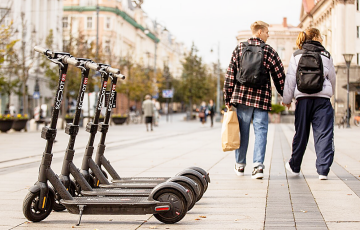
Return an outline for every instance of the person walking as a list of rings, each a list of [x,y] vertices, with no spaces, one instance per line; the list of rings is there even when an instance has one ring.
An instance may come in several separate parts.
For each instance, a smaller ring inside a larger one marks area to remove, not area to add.
[[[148,123],[149,125],[150,123],[151,131],[153,131],[153,126],[152,121],[154,113],[154,105],[152,101],[151,102],[151,97],[150,95],[146,95],[142,105],[142,109],[144,114],[145,120],[146,130],[149,131],[148,127]]]
[[[334,157],[334,135],[333,131],[334,113],[330,100],[335,91],[336,79],[335,69],[333,64],[333,60],[330,54],[322,45],[323,40],[319,30],[315,28],[311,28],[299,33],[296,44],[299,49],[291,57],[285,83],[283,99],[283,104],[290,108],[292,98],[296,98],[295,121],[295,133],[292,145],[292,154],[290,160],[286,164],[286,169],[296,175],[300,173],[303,156],[308,142],[310,129],[312,125],[316,155],[316,164],[317,172],[320,180],[326,180]]]
[[[215,107],[213,102],[214,101],[210,99],[209,102],[208,108],[208,112],[210,117],[211,123],[211,127],[213,127],[213,120],[215,113]]]
[[[207,108],[206,103],[204,100],[201,104],[199,111],[199,115],[200,121],[202,124],[205,124],[206,120],[207,112]]]
[[[253,37],[244,42],[240,42],[236,47],[232,54],[231,60],[225,76],[224,86],[223,90],[224,94],[225,105],[229,109],[230,105],[234,105],[237,109],[237,114],[239,122],[240,134],[240,148],[235,151],[235,159],[236,161],[234,170],[238,176],[244,175],[244,171],[246,164],[246,156],[248,147],[250,124],[252,119],[255,135],[255,141],[253,159],[253,167],[252,178],[257,179],[262,179],[264,175],[263,172],[264,166],[263,164],[265,156],[267,140],[268,124],[268,111],[271,110],[271,90],[270,73],[272,78],[278,92],[282,97],[285,77],[284,68],[279,56],[275,50],[269,45],[266,42],[269,36],[268,24],[261,21],[256,21],[251,26]]]

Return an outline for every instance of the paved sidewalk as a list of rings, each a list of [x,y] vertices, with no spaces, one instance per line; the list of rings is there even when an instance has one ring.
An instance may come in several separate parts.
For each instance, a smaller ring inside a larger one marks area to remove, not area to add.
[[[204,196],[186,216],[182,221],[172,225],[165,225],[155,219],[152,215],[126,216],[104,216],[84,215],[80,227],[75,226],[79,216],[65,212],[53,212],[44,221],[37,223],[27,222],[22,213],[22,203],[29,187],[36,182],[39,164],[45,144],[39,133],[18,133],[0,134],[0,173],[2,180],[0,191],[1,218],[0,229],[100,229],[252,229],[329,229],[333,230],[352,229],[360,229],[360,156],[359,152],[360,142],[360,128],[342,129],[335,128],[335,160],[327,181],[319,181],[315,166],[315,155],[312,137],[310,139],[303,163],[301,175],[297,177],[287,174],[283,163],[289,159],[291,152],[291,145],[294,129],[292,124],[271,124],[269,128],[267,150],[265,161],[265,176],[263,180],[251,180],[251,167],[254,138],[253,129],[251,133],[246,168],[244,177],[237,177],[233,171],[234,152],[221,152],[220,133],[221,124],[217,123],[211,129],[209,123],[203,126],[198,121],[188,122],[182,121],[183,115],[174,115],[172,122],[166,122],[163,116],[159,127],[155,127],[154,132],[146,132],[143,124],[138,125],[110,126],[107,142],[106,155],[121,176],[172,176],[188,166],[199,166],[209,171],[211,179],[208,189]],[[59,174],[68,137],[61,129],[54,148],[53,168]],[[88,135],[82,128],[76,142],[75,165],[80,166]],[[98,134],[95,143],[100,139]]]

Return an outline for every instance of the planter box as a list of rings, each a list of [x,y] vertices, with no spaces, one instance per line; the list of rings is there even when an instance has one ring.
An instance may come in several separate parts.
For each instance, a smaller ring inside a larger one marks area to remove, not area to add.
[[[13,125],[14,120],[0,120],[0,131],[5,133],[11,129],[12,127],[12,123]]]
[[[112,117],[112,122],[113,120],[114,124],[119,125],[124,124],[126,122],[127,118],[128,117]]]
[[[25,128],[27,123],[28,119],[20,119],[18,120],[14,120],[13,124],[12,125],[12,129],[14,129],[16,131],[20,131]]]

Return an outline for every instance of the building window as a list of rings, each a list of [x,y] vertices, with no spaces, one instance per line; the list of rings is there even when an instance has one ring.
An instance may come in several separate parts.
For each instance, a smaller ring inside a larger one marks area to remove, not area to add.
[[[358,12],[359,10],[359,2],[360,0],[356,0],[356,8]]]
[[[106,18],[106,23],[105,27],[106,29],[110,29],[111,25],[111,18],[109,17]]]
[[[277,51],[280,58],[281,59],[285,59],[285,48],[283,47],[278,47]]]
[[[360,38],[360,27],[358,25],[357,28],[357,38]]]
[[[355,111],[358,112],[360,111],[360,92],[356,91],[354,92],[355,94]]]
[[[0,19],[4,18],[3,19],[1,23],[2,24],[6,26],[8,26],[10,24],[10,20],[8,14],[9,16],[9,9],[5,8],[0,8]]]
[[[87,17],[87,29],[92,29],[92,23],[93,25],[92,21],[92,17]]]
[[[68,17],[63,17],[63,28],[68,28]]]
[[[105,53],[110,54],[110,40],[106,40],[105,43],[105,48],[104,49]]]
[[[357,53],[357,65],[360,65],[360,53]]]

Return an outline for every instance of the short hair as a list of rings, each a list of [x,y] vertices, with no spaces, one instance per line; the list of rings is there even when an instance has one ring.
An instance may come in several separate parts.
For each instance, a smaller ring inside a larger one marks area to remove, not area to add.
[[[146,95],[145,98],[146,99],[151,99],[151,96],[150,95]]]
[[[262,21],[257,21],[253,23],[250,28],[251,28],[252,34],[255,34],[259,31],[257,30],[262,30],[270,26],[269,25],[269,24],[266,23]]]

